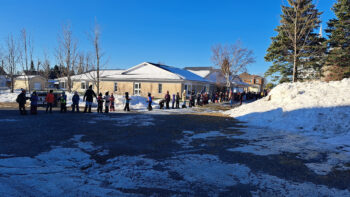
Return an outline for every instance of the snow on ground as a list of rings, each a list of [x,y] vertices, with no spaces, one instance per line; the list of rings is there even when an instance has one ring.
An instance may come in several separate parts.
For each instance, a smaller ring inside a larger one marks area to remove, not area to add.
[[[20,91],[19,90],[15,91],[13,92],[15,93],[11,93],[10,90],[3,90],[1,91],[0,92],[0,102],[16,102],[16,97],[17,99],[18,94],[20,94]]]
[[[267,97],[252,103],[224,112],[250,126],[245,131],[244,135],[234,137],[250,140],[249,144],[245,146],[230,149],[230,151],[237,151],[253,153],[259,155],[279,154],[283,152],[297,153],[300,158],[308,160],[325,160],[320,163],[309,163],[306,165],[316,173],[321,175],[328,174],[334,168],[340,170],[349,170],[345,163],[350,163],[350,79],[328,83],[322,82],[286,83],[279,85],[272,90]]]
[[[289,131],[305,132],[310,132],[324,134],[346,134],[350,129],[350,117],[350,79],[343,79],[345,80],[326,83],[327,82],[310,82],[284,83],[272,89],[268,96],[262,99],[252,103],[244,105],[226,112],[225,113],[239,120],[248,122],[249,125],[264,127]]]
[[[350,196],[349,191],[336,189],[314,184],[309,182],[301,183],[284,180],[277,177],[259,172],[254,172],[248,167],[242,164],[231,164],[223,162],[215,155],[201,154],[180,154],[161,161],[146,158],[142,155],[134,156],[119,156],[107,160],[106,164],[98,164],[89,154],[93,152],[103,152],[108,155],[108,150],[101,150],[90,142],[82,142],[83,135],[77,135],[69,140],[75,142],[76,147],[65,148],[59,146],[53,147],[50,151],[42,153],[34,157],[11,157],[0,160],[0,196],[127,196],[132,194],[122,193],[123,189],[136,189],[149,188],[177,192],[192,196],[196,188],[207,188],[206,195],[214,196],[230,187],[248,184],[255,188],[252,192],[252,196]]]

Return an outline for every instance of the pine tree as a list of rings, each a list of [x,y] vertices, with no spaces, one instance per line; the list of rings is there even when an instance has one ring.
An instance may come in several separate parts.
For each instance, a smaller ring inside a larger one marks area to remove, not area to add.
[[[265,60],[274,64],[265,72],[265,77],[271,76],[272,81],[279,81],[279,83],[309,79],[310,78],[320,78],[321,73],[322,61],[325,49],[324,39],[319,36],[315,31],[319,26],[320,22],[321,22],[319,18],[322,13],[318,11],[312,1],[313,0],[288,0],[289,6],[282,6],[281,25],[276,28],[277,36],[272,37],[272,42],[265,57]]]
[[[350,77],[350,0],[338,0],[334,5],[332,9],[336,16],[336,19],[331,19],[328,23],[328,29],[326,29],[326,34],[327,32],[329,38],[328,43],[329,48],[326,63],[327,67],[325,68],[327,73],[325,78],[327,81],[332,80],[340,80],[344,78]]]

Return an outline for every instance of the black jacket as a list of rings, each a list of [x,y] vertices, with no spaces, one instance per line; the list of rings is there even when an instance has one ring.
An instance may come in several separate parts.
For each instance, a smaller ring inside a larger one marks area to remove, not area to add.
[[[25,92],[24,94],[23,92],[19,94],[16,100],[16,102],[20,104],[21,105],[25,105],[26,104],[26,100],[30,99],[27,97],[26,98]]]
[[[86,97],[86,101],[91,102],[93,102],[93,97],[96,97],[96,95],[94,91],[92,89],[88,89],[88,91],[87,89],[84,95],[84,101]]]

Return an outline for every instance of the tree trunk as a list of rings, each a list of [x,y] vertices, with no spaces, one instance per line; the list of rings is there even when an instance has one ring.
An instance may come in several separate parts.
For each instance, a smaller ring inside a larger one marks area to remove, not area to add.
[[[12,73],[11,78],[11,93],[14,93],[14,77]]]
[[[293,82],[297,82],[297,26],[298,16],[295,17],[294,26],[294,39],[293,44],[294,49],[293,62]]]

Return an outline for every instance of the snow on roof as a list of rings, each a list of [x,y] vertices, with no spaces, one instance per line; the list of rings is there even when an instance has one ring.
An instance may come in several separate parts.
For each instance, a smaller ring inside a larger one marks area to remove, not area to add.
[[[211,70],[193,70],[189,69],[187,70],[195,74],[204,78],[206,78],[211,72]]]
[[[31,79],[35,77],[42,77],[39,75],[22,75],[15,78],[18,79]]]
[[[93,70],[95,71],[90,71],[82,74],[76,75],[71,76],[71,80],[94,80],[97,76],[97,71]],[[99,73],[101,78],[103,77],[107,77],[111,75],[115,75],[120,74],[125,71],[124,70],[120,70],[117,69],[113,70],[100,70]],[[58,78],[58,80],[67,80],[67,77],[60,77],[62,78]]]
[[[109,79],[134,80],[141,80],[164,81],[184,80],[195,81],[208,82],[207,80],[195,74],[183,69],[178,68],[165,65],[157,64],[148,62],[144,62],[128,69],[120,74],[112,75],[105,77],[105,79]]]
[[[178,68],[165,65],[150,63],[148,61],[148,63],[161,68],[168,71],[173,73],[181,77],[182,79],[194,81],[199,81],[208,82],[207,80],[200,76],[187,70]]]

